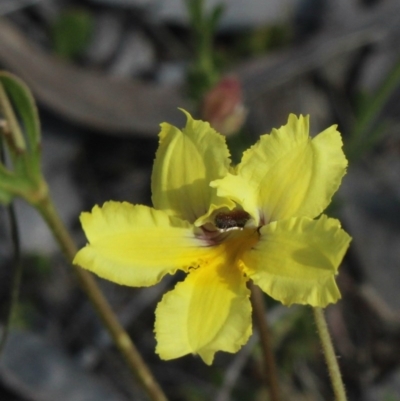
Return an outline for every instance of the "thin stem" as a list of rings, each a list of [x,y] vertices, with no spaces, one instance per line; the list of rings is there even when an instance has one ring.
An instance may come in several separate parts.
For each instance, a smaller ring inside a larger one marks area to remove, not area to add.
[[[269,327],[267,323],[265,301],[264,303],[263,294],[259,287],[251,284],[251,299],[253,308],[254,320],[258,330],[262,348],[265,368],[266,380],[268,387],[271,401],[280,401],[280,396],[277,372],[275,360],[272,349],[272,344]]]
[[[11,204],[7,207],[10,224],[10,229],[13,248],[13,275],[11,287],[9,306],[7,313],[6,322],[4,326],[0,341],[0,354],[1,354],[6,344],[13,316],[18,303],[23,267],[21,257],[20,241],[17,224],[17,219],[14,206],[15,205]]]
[[[14,205],[15,204],[11,203],[7,206],[7,210],[10,226],[11,237],[13,249],[13,274],[11,288],[9,305],[5,323],[0,340],[0,355],[1,355],[5,346],[7,341],[12,319],[18,302],[23,266],[22,267],[20,240],[17,223],[17,218]],[[6,160],[4,149],[0,141],[0,167],[4,167]]]
[[[108,302],[98,287],[92,275],[78,266],[74,266],[77,277],[83,290],[85,291],[107,329],[117,347],[125,359],[130,369],[138,379],[151,400],[156,401],[166,401],[168,400],[147,366],[127,333],[117,319]],[[36,207],[48,225],[59,244],[67,260],[71,263],[75,256],[77,249],[74,243],[60,218],[49,196],[47,196],[36,203]]]
[[[346,155],[351,158],[359,157],[365,149],[366,147],[371,146],[371,141],[376,141],[382,131],[371,131],[371,127],[372,127],[382,109],[385,105],[389,97],[398,86],[400,79],[400,60],[398,60],[391,71],[387,75],[384,81],[375,94],[357,121],[349,139],[346,144],[347,150]]]
[[[323,310],[317,307],[313,307],[314,316],[326,361],[336,401],[347,401],[345,390],[340,371],[330,335],[328,329]]]

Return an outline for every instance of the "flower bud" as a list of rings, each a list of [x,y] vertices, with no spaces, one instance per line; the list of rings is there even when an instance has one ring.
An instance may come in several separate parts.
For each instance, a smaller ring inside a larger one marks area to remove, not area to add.
[[[245,120],[247,113],[247,111],[243,104],[241,85],[238,79],[232,76],[228,76],[220,80],[204,97],[201,112],[202,118],[210,123],[213,128],[220,133],[228,136],[237,132],[242,126]]]

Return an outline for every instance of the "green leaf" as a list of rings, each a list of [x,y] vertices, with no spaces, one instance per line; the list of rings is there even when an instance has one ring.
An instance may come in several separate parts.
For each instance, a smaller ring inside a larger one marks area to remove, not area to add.
[[[18,157],[16,156],[26,152],[26,143],[22,132],[8,95],[0,80],[0,111],[4,119],[4,123],[1,132],[3,135],[3,139],[5,138],[9,147],[11,151],[11,158]]]
[[[13,198],[18,196],[27,199],[30,197],[35,196],[38,191],[38,188],[43,181],[36,180],[32,180],[32,177],[28,176],[22,175],[17,174],[8,170],[0,163],[0,203],[4,204],[8,204]]]
[[[28,144],[29,157],[25,158],[19,158],[14,161],[16,170],[24,170],[28,169],[27,173],[37,177],[40,175],[40,147],[41,135],[40,124],[37,107],[31,91],[24,82],[14,75],[8,72],[0,71],[0,82],[11,101],[14,109],[17,115],[21,120]],[[19,135],[20,130],[18,122],[12,122],[15,119],[13,111],[11,111],[12,115],[6,116],[8,122],[11,123],[10,129]]]
[[[70,60],[80,56],[87,46],[89,42],[93,29],[93,20],[91,15],[85,10],[78,8],[72,8],[60,14],[61,15],[52,27],[52,35],[54,51],[62,58]]]
[[[400,84],[400,58],[395,64],[378,89],[371,98],[371,99],[361,110],[349,139],[345,145],[346,147],[346,154],[349,159],[355,159],[360,157],[363,153],[365,151],[373,145],[381,138],[384,131],[380,127],[376,128],[378,117],[390,97]]]
[[[6,205],[10,204],[13,199],[13,195],[8,192],[1,189],[0,190],[0,204],[5,205]]]
[[[209,19],[208,26],[209,24],[209,30],[214,33],[216,30],[217,26],[219,23],[224,11],[225,11],[225,7],[224,4],[219,4],[214,7],[214,8],[210,14]]]
[[[14,108],[21,119],[26,132],[29,145],[31,151],[36,150],[37,146],[40,142],[40,126],[37,108],[34,99],[30,90],[24,82],[14,75],[5,71],[0,71],[0,81],[13,104]]]
[[[12,188],[10,188],[9,184],[12,179],[13,174],[6,170],[6,169],[1,163],[0,166],[0,204],[7,205],[13,200],[14,194]]]
[[[186,5],[189,16],[191,27],[196,31],[201,30],[203,23],[203,10],[204,4],[203,0],[186,0]]]

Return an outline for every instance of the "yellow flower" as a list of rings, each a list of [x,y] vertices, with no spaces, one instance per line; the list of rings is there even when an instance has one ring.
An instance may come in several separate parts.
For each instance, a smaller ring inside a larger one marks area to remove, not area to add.
[[[155,331],[158,345],[156,351],[162,359],[174,359],[190,353],[199,354],[206,364],[211,364],[216,351],[236,352],[246,343],[251,333],[251,306],[246,282],[250,279],[272,297],[287,305],[297,303],[323,307],[341,298],[334,277],[351,239],[341,228],[339,221],[321,214],[338,188],[347,166],[340,135],[334,125],[311,140],[308,117],[290,115],[287,125],[262,136],[256,144],[245,152],[239,165],[232,167],[224,137],[213,130],[208,123],[194,120],[187,113],[187,125],[182,131],[168,124],[163,123],[152,175],[152,194],[154,207],[107,201],[102,207],[95,206],[91,213],[82,213],[81,221],[89,242],[75,257],[75,263],[115,283],[133,286],[150,286],[160,281],[164,275],[183,270],[188,276],[163,297],[156,310]]]

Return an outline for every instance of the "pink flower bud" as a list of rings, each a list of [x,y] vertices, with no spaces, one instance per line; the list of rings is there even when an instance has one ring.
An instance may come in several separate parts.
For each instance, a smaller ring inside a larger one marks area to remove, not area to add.
[[[241,85],[238,79],[232,76],[228,76],[220,80],[215,87],[210,90],[204,97],[201,111],[201,115],[204,120],[208,121],[215,130],[225,135],[230,135],[236,133],[242,126],[245,120],[247,113],[247,111],[243,104]]]

